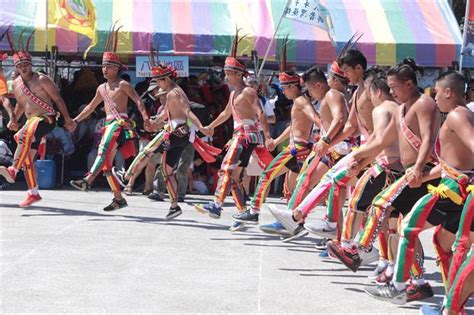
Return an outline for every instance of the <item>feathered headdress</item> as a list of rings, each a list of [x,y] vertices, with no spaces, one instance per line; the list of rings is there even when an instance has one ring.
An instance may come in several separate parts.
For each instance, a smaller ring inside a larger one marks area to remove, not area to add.
[[[245,77],[248,73],[246,69],[246,66],[237,60],[236,55],[237,57],[237,51],[238,45],[246,36],[239,38],[239,29],[236,28],[236,33],[232,43],[231,51],[231,55],[227,57],[225,61],[224,70],[229,70],[238,72],[243,73]]]
[[[13,54],[13,60],[15,66],[26,63],[28,64],[32,64],[32,58],[29,52],[29,46],[33,35],[35,31],[33,30],[28,37],[26,43],[25,47],[23,41],[23,36],[27,28],[23,28],[18,38],[17,45],[17,50],[15,47],[13,39],[10,30],[11,26],[9,26],[6,31],[2,38],[6,35],[10,47]]]
[[[8,54],[6,53],[0,53],[0,64],[8,58]],[[4,39],[6,35],[8,30],[9,30],[9,26],[4,33],[0,36],[0,43]]]
[[[117,22],[116,20],[112,26],[107,37],[105,49],[105,52],[103,53],[102,64],[107,64],[115,66],[122,68],[123,66],[117,54],[116,55],[117,50],[118,40],[118,33],[122,26],[118,26],[116,30]]]
[[[156,61],[155,58],[155,48],[154,48],[152,40],[150,42],[150,57],[149,55],[151,68],[152,77],[158,79],[163,79],[166,77],[172,76],[172,77],[176,78],[177,74],[175,68],[170,65],[164,65],[160,64],[159,59],[159,42],[156,51]]]
[[[282,51],[280,57],[280,68],[279,79],[281,86],[285,85],[300,84],[300,77],[299,75],[295,73],[290,75],[290,74],[286,72],[287,47],[288,35],[284,40],[282,46]]]
[[[363,35],[363,33],[359,33],[358,30],[346,43],[339,53],[335,61],[331,64],[330,73],[331,74],[339,78],[344,80],[348,80],[346,75],[344,71],[340,68],[341,59],[346,55],[347,51],[348,51],[353,48],[358,41]]]

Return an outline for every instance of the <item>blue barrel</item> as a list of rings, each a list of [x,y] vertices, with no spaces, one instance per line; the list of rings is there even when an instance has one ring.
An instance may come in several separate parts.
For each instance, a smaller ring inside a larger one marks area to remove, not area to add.
[[[40,189],[51,189],[55,187],[56,181],[56,165],[54,160],[37,160],[36,162],[38,185]]]

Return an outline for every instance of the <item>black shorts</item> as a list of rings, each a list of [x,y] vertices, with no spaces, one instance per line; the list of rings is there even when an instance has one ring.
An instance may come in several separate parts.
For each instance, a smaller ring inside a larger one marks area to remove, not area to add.
[[[438,178],[424,183],[418,188],[411,188],[408,186],[405,187],[401,193],[392,203],[392,207],[395,208],[391,213],[389,217],[396,218],[401,214],[404,216],[409,213],[416,202],[422,197],[428,193],[428,188],[427,190],[428,185],[438,186],[441,179]]]
[[[41,139],[55,128],[56,124],[55,118],[52,116],[48,116],[38,123],[38,124],[34,134],[34,141],[31,145],[31,149],[38,150],[39,144],[40,146]]]
[[[243,144],[243,149],[239,157],[239,162],[238,166],[241,167],[247,167],[249,163],[249,160],[254,150],[257,146],[257,144]]]
[[[292,157],[285,165],[291,172],[299,174],[297,173],[299,173],[304,162],[305,161],[300,160],[295,157]]]
[[[376,177],[369,180],[364,189],[362,193],[360,198],[357,203],[357,210],[365,212],[372,204],[373,199],[383,190],[386,184],[387,176],[387,172],[383,171]],[[393,176],[394,176],[395,180],[404,175],[396,171],[391,171]]]
[[[169,147],[166,151],[166,157],[165,164],[175,169],[176,169],[182,153],[187,146],[192,144],[189,141],[189,136],[178,137],[178,136],[171,134],[169,138]],[[159,152],[164,152],[165,147],[162,145],[160,145],[161,151]]]
[[[457,232],[459,225],[463,207],[463,205],[458,205],[453,202],[448,198],[444,199],[439,199],[436,203],[428,217],[427,222],[434,226],[441,225],[445,229],[454,234]]]
[[[333,158],[333,156],[329,153],[327,153],[327,154],[322,157],[321,156],[320,162],[324,163],[330,170],[338,161],[339,161],[346,156],[337,154],[338,156],[337,158]]]

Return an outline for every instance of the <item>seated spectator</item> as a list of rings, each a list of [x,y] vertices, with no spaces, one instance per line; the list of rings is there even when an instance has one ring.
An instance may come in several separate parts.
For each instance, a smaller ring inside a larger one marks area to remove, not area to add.
[[[59,126],[56,126],[51,132],[47,134],[47,141],[54,141],[59,142],[60,146],[59,150],[66,156],[68,156],[74,153],[75,149],[75,147],[73,141],[72,133]],[[48,151],[48,152],[54,154],[59,153],[61,152],[54,152]]]

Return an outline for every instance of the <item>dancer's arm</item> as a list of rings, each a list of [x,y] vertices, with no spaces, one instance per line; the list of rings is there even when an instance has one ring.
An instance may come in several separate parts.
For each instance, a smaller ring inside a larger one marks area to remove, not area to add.
[[[144,104],[142,100],[137,93],[133,88],[130,83],[124,80],[123,79],[120,83],[120,88],[124,88],[123,89],[127,95],[136,105],[138,109],[142,116],[143,120],[146,125],[149,120],[149,117]]]
[[[420,132],[421,144],[415,164],[407,173],[408,177],[407,178],[410,183],[410,187],[415,188],[421,186],[424,166],[431,156],[436,134],[439,129],[439,112],[433,99],[424,96],[417,105],[418,107],[416,114]]]
[[[18,122],[14,112],[14,110],[10,102],[10,101],[6,95],[3,95],[1,96],[2,100],[2,104],[9,116],[9,122],[7,126],[7,128],[13,131],[16,131],[18,128]]]
[[[224,110],[219,114],[217,118],[208,125],[207,128],[213,129],[217,127],[229,119],[232,115],[231,101],[229,97],[229,101]],[[231,93],[231,97],[233,96]]]
[[[271,138],[269,125],[268,124],[263,110],[259,103],[259,99],[257,93],[254,89],[247,87],[243,91],[246,97],[253,101],[251,102],[251,106],[254,111],[257,115],[257,116],[262,127],[265,139],[265,145],[269,151],[274,151],[275,145],[272,138]]]
[[[351,108],[350,110],[348,119],[344,126],[343,130],[333,139],[331,139],[331,143],[338,143],[344,140],[353,135],[359,130],[358,126],[356,109],[354,104]]]
[[[445,123],[448,123],[449,128],[453,130],[465,146],[474,150],[473,123],[472,119],[470,119],[471,115],[470,111],[465,108],[458,108],[449,114]]]
[[[396,118],[388,110],[378,107],[373,110],[372,114],[374,123],[374,131],[371,138],[372,140],[365,145],[359,150],[354,153],[353,158],[358,161],[366,158],[373,157],[379,154],[384,149],[390,145],[394,142],[398,140],[398,136],[396,126]]]
[[[20,98],[16,95],[17,102],[14,111],[14,115],[17,120],[18,121],[21,117],[23,114],[25,110],[25,106],[26,104],[20,100]],[[16,80],[14,80],[13,83],[13,91],[17,91],[16,86]]]
[[[275,139],[273,141],[274,145],[277,146],[289,137],[290,131],[291,126],[288,126],[283,132],[282,134]]]
[[[78,123],[83,120],[87,118],[97,107],[102,101],[103,101],[98,89],[97,88],[96,94],[90,103],[84,108],[82,112],[77,115],[74,119],[74,121]]]
[[[305,101],[301,101],[302,106],[303,106],[302,110],[305,115],[315,124],[317,125],[317,127],[321,129],[322,127],[321,119],[319,115],[314,108],[309,100],[305,97],[301,98]],[[299,97],[297,101],[301,100]]]
[[[72,132],[76,126],[76,122],[72,120],[70,116],[66,105],[64,101],[59,92],[59,89],[49,77],[44,75],[39,75],[39,82],[44,91],[45,91],[52,100],[55,103],[64,119],[66,129]]]

